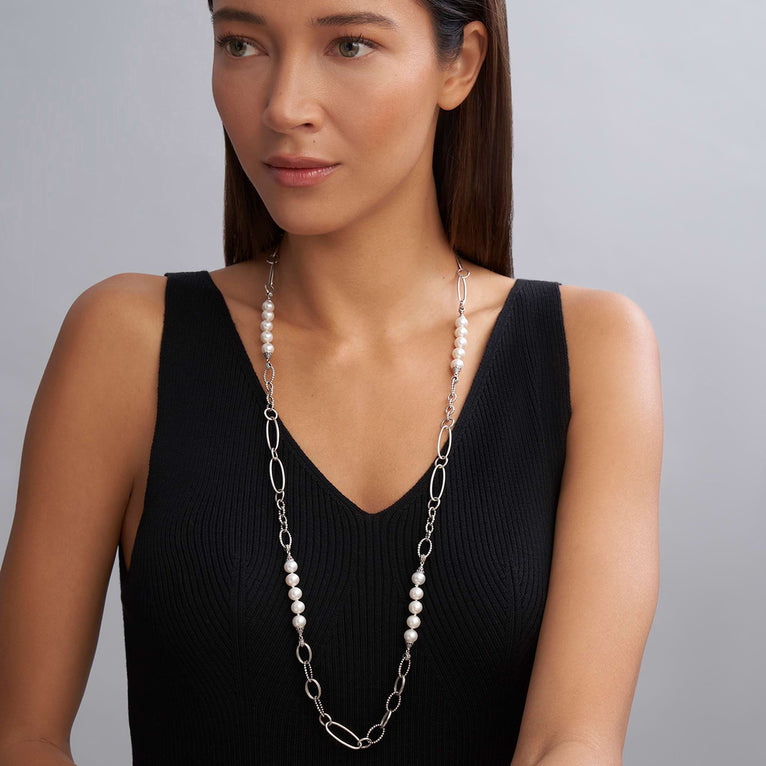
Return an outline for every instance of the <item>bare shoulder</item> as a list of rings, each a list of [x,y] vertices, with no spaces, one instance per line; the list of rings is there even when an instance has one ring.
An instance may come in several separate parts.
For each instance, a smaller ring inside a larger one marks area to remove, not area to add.
[[[562,306],[567,331],[577,335],[579,339],[586,339],[588,335],[600,335],[605,330],[641,335],[645,340],[650,339],[655,343],[654,334],[649,318],[641,307],[629,297],[617,292],[574,285],[562,285],[560,287]]]
[[[78,365],[83,372],[90,370],[92,380],[99,378],[104,386],[109,386],[115,398],[120,401],[124,416],[132,426],[147,419],[144,416],[153,396],[153,382],[156,378],[163,325],[166,277],[150,274],[126,272],[112,275],[89,286],[73,301],[63,322],[50,359],[62,365]],[[135,446],[141,455],[143,445],[139,442]]]
[[[125,510],[154,418],[159,345],[162,331],[164,277],[131,273],[113,275],[85,289],[72,303],[61,325],[33,401],[22,449],[16,506],[0,578],[0,743],[43,738],[68,753],[70,729],[85,688],[96,646],[103,607]]]
[[[107,323],[107,328],[127,330],[137,322],[140,324],[164,315],[164,296],[167,277],[151,274],[126,272],[112,275],[86,288],[74,301],[65,321],[75,321],[79,318],[96,318]],[[89,316],[97,313],[97,317]]]
[[[646,313],[634,300],[618,292],[572,285],[561,285],[560,290],[563,316],[570,363],[570,380],[572,407],[583,406],[587,398],[597,403],[599,389],[607,379],[632,379],[636,387],[652,388],[658,393],[660,366],[659,347],[654,329]],[[596,394],[595,398],[588,394]]]
[[[659,586],[659,491],[663,436],[659,354],[655,333],[646,314],[633,300],[619,293],[562,284],[560,289],[570,368],[572,414],[567,433],[566,456],[558,502],[548,594],[516,752],[511,766],[525,766],[556,750],[588,753],[593,762],[621,764],[623,744],[644,648],[656,608]]]
[[[56,345],[62,344],[61,350],[53,349],[65,359],[71,350],[71,361],[87,369],[89,362],[87,357],[96,356],[90,363],[94,377],[98,377],[104,386],[109,386],[114,399],[120,402],[120,412],[124,422],[123,438],[130,438],[133,475],[137,473],[145,457],[147,438],[151,437],[154,424],[159,355],[164,319],[166,277],[151,274],[127,272],[112,275],[88,287],[76,298],[65,317]]]

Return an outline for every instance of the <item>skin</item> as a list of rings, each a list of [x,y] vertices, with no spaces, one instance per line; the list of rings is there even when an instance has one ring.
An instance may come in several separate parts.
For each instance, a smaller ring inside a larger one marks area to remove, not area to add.
[[[454,312],[454,293],[443,284],[452,278],[457,265],[443,230],[432,171],[433,145],[439,109],[453,110],[467,97],[484,60],[487,31],[479,21],[466,26],[463,57],[445,72],[436,66],[429,14],[413,0],[374,3],[374,10],[397,21],[397,32],[369,25],[346,28],[310,29],[308,19],[328,13],[367,8],[364,4],[315,2],[285,3],[280,0],[254,3],[225,1],[214,5],[214,12],[225,6],[257,10],[270,22],[266,27],[224,21],[214,29],[217,36],[237,34],[254,42],[229,48],[237,57],[216,46],[211,85],[216,106],[243,168],[277,223],[288,232],[279,254],[280,314],[285,322],[325,338],[340,352],[354,352],[381,339],[381,327],[386,329],[385,343],[402,339],[436,312]],[[342,164],[320,185],[303,189],[286,189],[273,182],[262,161],[272,153],[315,156]],[[352,59],[342,55],[341,36],[360,33],[376,42],[376,50],[360,44]]]
[[[250,37],[258,47],[231,48],[249,54],[238,60],[215,48],[212,83],[215,103],[242,164],[275,220],[287,231],[276,273],[278,342],[275,393],[279,415],[310,458],[337,488],[369,513],[385,508],[407,491],[430,463],[449,388],[443,361],[456,313],[455,260],[441,229],[431,163],[437,109],[455,109],[469,93],[485,56],[486,30],[478,21],[466,27],[463,55],[446,71],[435,66],[428,14],[412,0],[376,2],[373,9],[398,21],[398,32],[367,27],[313,30],[305,22],[314,15],[371,8],[359,2],[224,0],[217,4],[260,12],[270,23],[264,28],[229,23],[214,31]],[[71,763],[70,731],[90,673],[108,584],[119,542],[129,565],[143,501],[156,411],[156,390],[166,279],[153,274],[116,274],[84,290],[66,314],[34,400],[23,447],[16,511],[0,575],[0,765]],[[560,289],[570,365],[571,417],[557,518],[549,591],[518,744],[511,766],[618,765],[644,647],[656,607],[659,582],[658,500],[663,430],[659,351],[649,319],[631,299],[617,293],[567,285]],[[514,281],[463,260],[471,272],[468,291],[469,343],[453,417],[458,418],[494,322]],[[258,325],[266,271],[264,264],[248,262],[210,272],[225,298],[256,371],[262,372]],[[307,190],[277,187],[260,163],[271,152],[315,155],[342,163],[329,179]],[[359,33],[381,44],[375,51],[332,41]],[[343,47],[364,60],[340,58]],[[326,450],[328,432],[337,448]]]

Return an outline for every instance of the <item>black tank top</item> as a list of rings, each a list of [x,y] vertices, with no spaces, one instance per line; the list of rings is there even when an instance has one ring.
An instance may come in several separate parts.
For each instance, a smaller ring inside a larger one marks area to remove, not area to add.
[[[121,546],[119,557],[133,763],[137,766],[293,764],[461,765],[478,763],[507,766],[513,757],[547,595],[555,521],[570,413],[568,358],[558,282],[518,278],[509,291],[455,425],[445,485],[433,532],[433,550],[425,565],[424,608],[401,701],[381,740],[367,749],[353,751],[328,736],[307,693],[287,591],[277,509],[269,476],[264,413],[266,397],[222,294],[207,270],[166,273],[165,311],[159,363],[158,404],[143,511],[128,573]],[[418,566],[417,545],[424,533],[432,465],[402,497],[380,513],[367,514],[336,489],[315,466],[281,423],[279,454],[286,470],[285,503],[306,606],[306,636],[325,711],[361,737],[383,716],[403,652],[412,573]]]

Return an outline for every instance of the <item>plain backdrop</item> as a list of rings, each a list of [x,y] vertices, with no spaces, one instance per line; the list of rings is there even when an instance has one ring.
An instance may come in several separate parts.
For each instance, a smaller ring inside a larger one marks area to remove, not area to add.
[[[646,0],[642,2],[511,0],[508,6],[515,122],[515,276],[553,280],[623,293],[640,305],[653,324],[661,351],[665,431],[661,493],[661,587],[658,608],[644,656],[624,752],[626,766],[766,764],[764,683],[766,518],[764,229],[766,164],[764,88],[766,4],[752,0]],[[210,87],[213,42],[209,14],[204,0],[135,0],[129,3],[39,1],[4,5],[0,37],[0,126],[1,370],[0,551],[4,551],[14,511],[21,449],[32,400],[65,312],[82,290],[113,273],[214,269],[223,265],[221,238],[224,142]],[[130,763],[122,620],[115,564],[93,669],[73,731],[72,746],[78,766]]]

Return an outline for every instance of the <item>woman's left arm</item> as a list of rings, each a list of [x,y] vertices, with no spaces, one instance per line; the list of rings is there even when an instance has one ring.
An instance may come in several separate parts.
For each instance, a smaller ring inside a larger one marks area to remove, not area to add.
[[[651,324],[639,306],[620,293],[563,285],[561,291],[570,367],[570,394],[572,409],[556,522],[549,588],[517,746],[511,766],[620,766],[630,712],[646,640],[653,621],[659,593],[659,491],[663,438],[663,424],[659,350]]]

